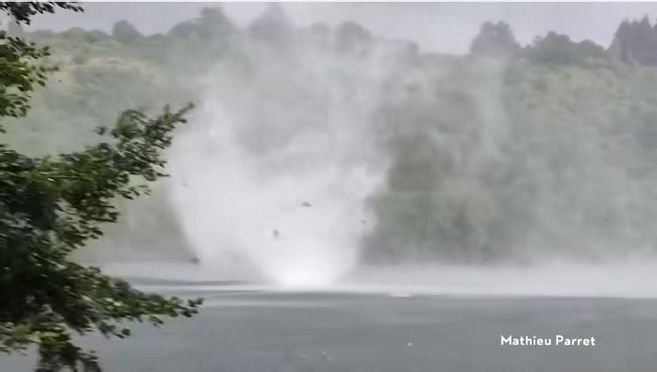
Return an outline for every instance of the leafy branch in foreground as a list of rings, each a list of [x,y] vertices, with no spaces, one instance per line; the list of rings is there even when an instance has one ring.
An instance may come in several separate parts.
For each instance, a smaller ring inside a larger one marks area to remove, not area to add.
[[[115,206],[117,198],[132,199],[149,192],[148,183],[165,176],[163,151],[170,146],[176,125],[186,122],[184,115],[193,107],[189,105],[173,113],[167,106],[161,115],[151,119],[139,111],[128,110],[121,114],[114,129],[98,128],[98,132],[106,141],[77,152],[48,157],[28,157],[0,142],[0,351],[7,353],[25,350],[36,345],[41,356],[36,371],[53,372],[68,368],[77,371],[101,371],[96,355],[77,347],[72,337],[96,331],[106,336],[123,338],[131,334],[125,322],[135,321],[162,324],[162,317],[191,316],[197,312],[202,300],[185,300],[144,293],[131,287],[127,282],[106,276],[97,267],[86,267],[73,261],[70,254],[92,240],[101,237],[103,224],[116,222],[119,214]],[[37,85],[45,85],[47,73],[52,70],[37,63],[49,54],[48,50],[0,32],[0,117],[23,117],[29,111],[31,94]],[[56,7],[78,11],[79,7],[65,3],[14,3],[0,2],[0,10],[10,14],[18,22],[29,23],[30,17],[40,13],[52,13]]]
[[[75,368],[80,363],[91,371],[99,370],[94,356],[84,352],[73,344],[71,332],[82,334],[96,330],[107,336],[126,337],[130,330],[117,325],[123,321],[149,321],[155,324],[161,324],[161,316],[190,316],[196,312],[201,300],[167,299],[158,295],[146,294],[131,288],[126,282],[105,276],[98,268],[81,266],[69,260],[70,253],[102,235],[101,224],[117,221],[118,213],[113,203],[117,196],[131,199],[149,191],[146,184],[133,184],[136,177],[150,182],[164,175],[159,168],[163,165],[162,151],[170,145],[175,124],[185,122],[183,116],[192,105],[176,112],[167,111],[153,120],[136,111],[126,111],[121,115],[115,128],[110,133],[114,143],[103,142],[80,152],[61,155],[55,158],[29,158],[0,144],[0,351],[22,350],[34,343],[39,346],[41,357],[39,371],[55,371],[64,366]]]
[[[83,8],[75,3],[71,2],[49,2],[42,1],[38,2],[0,2],[0,10],[6,13],[18,22],[29,24],[33,16],[46,13],[54,13],[57,8],[64,10],[68,10],[76,12],[82,12]]]

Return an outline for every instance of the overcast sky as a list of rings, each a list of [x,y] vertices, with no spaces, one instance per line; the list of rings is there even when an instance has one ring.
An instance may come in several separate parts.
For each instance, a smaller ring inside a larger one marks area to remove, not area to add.
[[[510,23],[520,43],[527,43],[536,35],[542,35],[551,30],[567,34],[574,40],[590,39],[604,46],[608,46],[620,21],[626,18],[638,18],[647,13],[653,23],[657,18],[657,3],[358,3],[283,3],[283,8],[299,26],[321,21],[332,24],[348,20],[356,21],[378,36],[416,41],[424,50],[440,52],[462,53],[467,51],[470,41],[476,34],[481,23],[487,20],[502,20]],[[165,32],[172,26],[181,21],[196,17],[204,6],[221,6],[231,19],[239,25],[246,25],[266,7],[266,3],[86,3],[83,15],[64,12],[59,14],[37,17],[31,29],[48,28],[58,30],[77,27],[111,30],[112,24],[120,19],[126,19],[146,34]]]

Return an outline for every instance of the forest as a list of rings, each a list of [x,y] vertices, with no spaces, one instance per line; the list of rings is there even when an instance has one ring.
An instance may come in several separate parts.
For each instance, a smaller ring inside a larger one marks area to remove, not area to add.
[[[621,22],[609,47],[587,41],[577,42],[554,32],[536,37],[529,45],[520,45],[514,38],[512,26],[499,21],[483,23],[466,56],[422,52],[413,42],[380,39],[357,24],[297,26],[274,4],[248,27],[239,28],[217,7],[205,8],[197,18],[177,24],[164,34],[144,35],[127,21],[116,22],[111,33],[73,28],[59,33],[45,30],[27,32],[12,22],[7,32],[52,48],[48,63],[59,66],[45,88],[36,91],[30,113],[16,125],[7,124],[10,145],[33,156],[72,150],[97,141],[96,128],[113,122],[116,114],[127,107],[149,110],[170,102],[175,106],[190,101],[203,103],[210,91],[237,105],[246,101],[235,98],[256,83],[267,87],[254,93],[264,104],[252,113],[250,120],[267,120],[271,113],[303,106],[289,116],[288,129],[297,131],[323,118],[308,116],[328,111],[320,90],[305,89],[304,62],[311,58],[343,61],[335,68],[343,100],[359,102],[362,86],[351,82],[349,75],[377,73],[371,88],[377,98],[366,120],[372,121],[371,142],[377,153],[386,163],[385,182],[367,199],[377,224],[364,240],[366,262],[433,259],[450,262],[481,263],[501,260],[523,262],[534,257],[558,255],[596,260],[657,250],[656,186],[657,94],[657,27],[647,18]],[[157,185],[151,197],[120,206],[126,216],[115,226],[108,226],[109,235],[95,245],[112,248],[80,251],[81,260],[120,259],[129,251],[131,257],[181,259],[193,258],[187,243],[162,185]],[[286,139],[284,134],[244,145],[265,156]],[[280,72],[285,79],[271,78]],[[621,247],[633,246],[631,253]],[[215,89],[225,84],[231,89]]]

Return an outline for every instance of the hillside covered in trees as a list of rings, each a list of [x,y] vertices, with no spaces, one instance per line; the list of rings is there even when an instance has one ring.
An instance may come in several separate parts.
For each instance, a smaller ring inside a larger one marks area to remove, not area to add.
[[[366,262],[433,259],[454,262],[480,263],[503,260],[522,261],[541,256],[566,256],[585,259],[632,255],[657,251],[657,151],[657,28],[647,19],[622,22],[609,48],[589,41],[576,42],[552,31],[523,46],[515,40],[511,26],[501,23],[483,23],[468,55],[443,55],[422,52],[414,43],[381,39],[350,21],[331,27],[320,23],[304,29],[293,24],[278,6],[273,6],[247,28],[239,28],[217,8],[206,8],[197,18],[176,25],[165,34],[143,35],[127,21],[116,22],[111,33],[75,28],[63,32],[8,30],[52,48],[51,63],[63,66],[51,78],[48,86],[35,95],[32,112],[18,125],[7,125],[10,144],[22,150],[38,154],[73,149],[95,141],[95,128],[111,122],[117,112],[128,107],[151,108],[169,102],[175,105],[190,100],[203,104],[209,96],[218,97],[249,114],[247,120],[278,128],[271,113],[287,112],[286,131],[301,131],[330,110],[321,89],[311,90],[307,75],[312,61],[340,61],[327,67],[343,101],[360,103],[366,93],[371,110],[365,117],[372,122],[371,140],[382,163],[386,164],[385,181],[367,200],[376,220],[373,230],[364,238]],[[151,198],[131,204],[123,223],[114,227],[104,243],[120,247],[97,254],[118,257],[117,251],[150,258],[167,251],[172,258],[189,257],[183,248],[188,244],[162,186]],[[281,130],[245,147],[265,158],[289,138]],[[363,81],[348,78],[356,73]]]

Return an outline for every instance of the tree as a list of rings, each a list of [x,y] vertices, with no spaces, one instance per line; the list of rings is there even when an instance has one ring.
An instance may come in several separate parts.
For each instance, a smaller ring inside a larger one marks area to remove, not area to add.
[[[628,20],[623,20],[620,24],[614,36],[612,43],[609,48],[610,53],[618,58],[625,63],[631,63],[630,37],[631,29],[632,26]]]
[[[184,59],[185,61],[176,59],[171,61],[175,65],[184,63],[188,69],[196,71],[205,71],[210,62],[226,54],[239,31],[236,27],[224,13],[220,7],[202,8],[200,17],[177,24],[170,29],[166,44],[169,49],[169,55]],[[185,59],[189,55],[194,55],[195,59],[191,63]]]
[[[143,38],[143,36],[132,24],[125,20],[117,22],[113,25],[112,36],[117,40],[123,43],[129,44],[134,42]]]
[[[197,19],[183,22],[173,26],[169,32],[171,35],[181,39],[199,38],[206,42],[216,39],[220,39],[228,35],[234,34],[237,30],[230,20],[225,15],[220,7],[213,7],[209,8],[203,8],[201,12],[201,16]]]
[[[471,44],[471,53],[476,54],[506,58],[516,56],[520,50],[520,46],[517,42],[509,25],[503,22],[494,23],[490,22],[486,22],[481,25],[479,34],[473,40]]]
[[[151,119],[139,111],[127,110],[120,115],[113,129],[98,128],[97,133],[105,141],[78,152],[42,157],[28,157],[0,142],[0,352],[16,352],[37,345],[40,357],[36,371],[49,372],[69,368],[75,371],[101,371],[99,364],[94,354],[75,346],[73,335],[98,332],[108,337],[126,338],[131,332],[124,325],[126,321],[148,321],[156,325],[163,324],[162,316],[191,316],[197,312],[202,300],[185,300],[144,293],[131,287],[127,282],[106,276],[99,268],[79,265],[69,255],[91,240],[101,237],[103,225],[117,221],[118,213],[114,205],[117,198],[131,199],[148,192],[148,183],[164,176],[162,152],[171,144],[173,131],[178,124],[185,122],[184,116],[191,107],[190,105],[173,113],[167,107],[161,115]],[[38,85],[45,85],[47,74],[52,68],[41,66],[38,62],[50,54],[48,50],[0,32],[0,117],[22,117],[29,111],[31,94]],[[74,5],[58,3],[0,3],[0,10],[9,14],[18,22],[28,24],[32,15],[40,13],[53,13],[57,7],[77,11],[82,10]]]
[[[657,65],[657,23],[654,28],[646,15],[639,21],[631,21],[624,20],[619,26],[614,36],[612,44],[610,45],[609,52],[625,63],[637,63],[645,65]]]
[[[279,47],[285,46],[290,41],[293,28],[292,22],[278,3],[271,3],[260,16],[255,19],[249,27],[249,32],[252,37],[271,43]]]
[[[536,63],[551,64],[579,64],[593,61],[594,60],[603,60],[608,58],[606,51],[600,46],[589,40],[585,40],[578,43],[571,41],[567,35],[558,34],[554,32],[549,32],[544,38],[536,37],[531,45],[525,48],[523,52],[525,57],[529,60]]]

